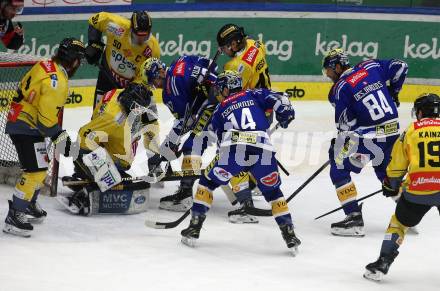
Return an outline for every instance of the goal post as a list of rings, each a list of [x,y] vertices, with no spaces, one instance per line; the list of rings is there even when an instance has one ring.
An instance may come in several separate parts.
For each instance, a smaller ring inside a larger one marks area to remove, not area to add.
[[[41,58],[35,56],[12,53],[0,52],[0,183],[14,186],[21,173],[19,160],[16,151],[15,147],[5,130],[8,114],[12,99],[17,96],[17,91],[20,81],[29,69],[38,62]],[[59,165],[53,155],[54,150],[48,151],[49,159],[50,160],[48,172],[43,192],[50,193],[51,196],[56,196],[57,191],[58,169]],[[45,143],[50,146],[50,140]],[[60,122],[63,120],[60,117]]]

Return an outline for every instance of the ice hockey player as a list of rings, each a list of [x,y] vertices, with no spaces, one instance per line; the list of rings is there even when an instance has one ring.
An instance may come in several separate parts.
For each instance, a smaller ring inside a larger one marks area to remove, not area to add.
[[[217,43],[223,53],[227,55],[230,59],[224,66],[224,70],[232,70],[236,71],[241,75],[244,89],[248,89],[263,88],[270,89],[271,87],[268,64],[266,60],[266,52],[264,44],[260,41],[249,38],[245,33],[243,28],[233,24],[226,24],[217,32]],[[258,223],[257,217],[249,215],[245,212],[245,206],[253,206],[252,194],[250,189],[255,187],[254,179],[247,173],[242,173],[231,179],[232,188],[241,206],[238,209],[228,212],[229,220],[234,223]],[[267,117],[272,120],[271,112],[266,112]]]
[[[420,95],[415,101],[412,112],[417,121],[413,122],[400,137],[393,146],[390,162],[386,170],[387,175],[383,181],[382,188],[384,196],[395,197],[399,195],[399,189],[402,189],[400,198],[397,203],[395,211],[390,220],[381,248],[379,258],[374,262],[367,265],[364,277],[379,282],[388,271],[390,266],[398,254],[398,249],[402,243],[409,227],[416,226],[431,207],[440,205],[440,163],[439,159],[440,147],[440,97],[432,93]]]
[[[86,58],[89,64],[99,65],[99,71],[94,98],[93,109],[98,104],[104,93],[116,88],[124,88],[133,80],[137,81],[141,78],[138,69],[145,60],[151,57],[160,58],[160,48],[157,40],[152,34],[152,19],[146,11],[134,11],[130,20],[115,14],[104,12],[97,13],[89,18],[88,39],[88,45],[86,49]],[[107,38],[106,45],[103,44],[102,39],[103,33]],[[158,136],[152,142],[159,144]],[[151,157],[149,151],[147,156]]]
[[[176,119],[170,132],[160,146],[160,158],[157,154],[157,165],[163,156],[168,162],[175,159],[183,153],[182,170],[191,170],[196,171],[200,170],[202,163],[201,156],[208,145],[208,138],[203,137],[202,133],[208,123],[215,108],[212,104],[215,98],[209,98],[209,90],[216,78],[216,64],[210,65],[212,61],[203,57],[191,56],[182,56],[171,64],[168,69],[160,60],[153,58],[147,61],[142,70],[154,84],[158,88],[163,88],[162,96],[163,102],[169,109]],[[175,194],[161,198],[159,208],[172,211],[185,211],[192,206],[192,188],[196,180],[185,178],[181,180],[179,188]],[[190,135],[183,143],[182,147],[179,151],[180,137],[184,135],[183,131],[187,132],[191,131]],[[184,129],[185,114],[189,110],[188,121]],[[198,141],[200,134],[200,143]]]
[[[160,58],[160,48],[157,40],[152,34],[152,20],[146,11],[134,11],[130,19],[125,18],[116,14],[101,12],[94,15],[89,18],[88,39],[88,45],[86,49],[86,58],[89,64],[98,65],[100,61],[99,73],[94,98],[94,108],[105,93],[116,88],[125,88],[136,76],[136,69],[147,59],[151,57]],[[107,37],[106,46],[102,41],[103,33]]]
[[[64,181],[79,180],[87,180],[97,182],[84,187],[72,187],[76,192],[70,197],[60,196],[58,200],[73,214],[88,215],[101,213],[124,214],[130,214],[146,211],[149,195],[148,189],[136,189],[134,183],[129,182],[119,185],[123,178],[131,177],[126,172],[130,167],[135,157],[138,142],[145,131],[147,137],[152,135],[156,128],[154,124],[157,118],[156,112],[148,110],[152,102],[152,91],[142,84],[131,82],[123,91],[118,94],[118,90],[114,89],[106,93],[92,114],[92,120],[80,128],[78,135],[79,147],[79,155],[74,161],[74,176],[70,177],[63,177]]]
[[[29,237],[33,227],[31,222],[38,222],[43,220],[47,214],[37,203],[38,194],[43,184],[48,166],[48,156],[46,150],[45,137],[50,137],[58,153],[69,156],[71,141],[67,132],[60,127],[58,123],[59,115],[68,97],[68,79],[74,75],[84,57],[85,48],[82,42],[73,38],[65,38],[59,45],[58,51],[51,59],[38,62],[25,74],[19,85],[17,96],[13,98],[8,116],[8,121],[5,130],[9,135],[16,149],[23,173],[16,184],[12,199],[9,203],[9,210],[5,222],[4,232],[25,237]]]
[[[24,32],[21,23],[14,25],[11,20],[18,14],[22,13],[24,6],[24,0],[0,0],[0,38],[3,43],[8,49],[17,50],[21,47],[24,41]]]
[[[357,195],[357,190],[351,179],[351,173],[359,173],[366,164],[371,160],[377,178],[382,182],[386,174],[386,167],[389,161],[392,147],[399,134],[398,114],[396,104],[399,103],[398,94],[401,89],[408,70],[406,63],[397,59],[385,60],[367,60],[351,68],[347,54],[341,49],[333,49],[327,53],[323,60],[323,74],[330,78],[334,83],[329,93],[329,101],[335,109],[335,122],[338,133],[336,138],[332,140],[329,151],[330,163],[330,177],[336,189],[337,195],[343,207],[346,216],[344,220],[331,224],[331,233],[340,236],[364,236],[364,224],[360,207],[356,199]],[[389,80],[390,86],[385,85]]]
[[[294,111],[287,97],[267,89],[247,90],[242,90],[241,78],[238,72],[226,70],[219,75],[215,86],[224,99],[216,108],[209,129],[215,133],[218,139],[219,153],[219,158],[215,163],[210,171],[201,177],[197,189],[191,211],[192,216],[189,227],[181,231],[182,242],[193,247],[200,234],[200,230],[213,201],[213,192],[218,186],[227,184],[232,177],[242,171],[250,172],[256,180],[265,198],[272,206],[272,213],[281,230],[282,235],[289,249],[296,254],[300,241],[295,235],[292,221],[286,201],[280,188],[281,182],[275,158],[275,151],[267,131],[270,125],[265,115],[266,110],[272,108],[281,127],[287,128],[294,115]]]

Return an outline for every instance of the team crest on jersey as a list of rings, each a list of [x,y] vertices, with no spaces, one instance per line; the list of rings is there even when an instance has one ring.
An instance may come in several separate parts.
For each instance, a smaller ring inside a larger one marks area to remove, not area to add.
[[[54,65],[53,61],[49,60],[44,61],[40,62],[41,67],[43,68],[46,73],[55,73],[56,71],[55,65]]]
[[[176,76],[184,76],[186,63],[181,60],[179,60],[175,65],[174,69],[173,70],[173,75]]]
[[[279,176],[278,172],[273,172],[261,178],[260,180],[263,185],[271,187],[275,185],[279,182]]]
[[[252,47],[248,49],[242,58],[243,61],[247,63],[251,66],[253,66],[254,63],[257,56],[259,52],[257,48],[254,46],[252,46]]]
[[[148,46],[146,46],[146,47],[142,54],[147,58],[150,58],[152,55],[152,51],[150,47]]]
[[[363,69],[361,69],[352,75],[347,78],[346,81],[353,87],[354,87],[360,82],[368,76],[368,74],[367,70]]]
[[[110,33],[115,35],[116,36],[120,37],[124,34],[125,30],[124,28],[120,27],[120,26],[113,23],[109,23],[107,27],[107,31]]]

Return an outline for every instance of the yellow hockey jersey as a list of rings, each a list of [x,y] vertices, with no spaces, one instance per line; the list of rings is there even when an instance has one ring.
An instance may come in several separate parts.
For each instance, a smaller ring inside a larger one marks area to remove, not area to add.
[[[135,78],[137,74],[137,70],[144,61],[151,57],[160,58],[160,48],[157,39],[151,34],[147,42],[141,45],[133,44],[131,38],[131,25],[130,20],[115,14],[104,12],[100,12],[89,18],[89,24],[107,36],[105,51],[105,60],[114,78],[122,88],[125,88],[129,82]]]
[[[37,63],[25,74],[19,85],[19,96],[14,98],[8,116],[7,132],[13,134],[26,134],[33,135],[52,136],[58,133],[61,129],[58,124],[59,124],[60,113],[68,97],[68,78],[67,73],[62,66],[51,60],[45,60]]]
[[[237,53],[235,57],[228,61],[224,66],[224,70],[234,70],[240,73],[242,77],[243,87],[245,89],[266,88],[271,90],[271,85],[268,65],[266,59],[266,50],[264,44],[259,41],[256,41],[252,39],[246,39],[246,46],[242,51]]]
[[[404,192],[408,193],[410,201],[431,204],[438,200],[440,203],[440,119],[424,118],[411,124],[396,142],[393,147],[391,161],[387,168],[387,175],[391,178],[399,178],[406,177],[402,185]]]

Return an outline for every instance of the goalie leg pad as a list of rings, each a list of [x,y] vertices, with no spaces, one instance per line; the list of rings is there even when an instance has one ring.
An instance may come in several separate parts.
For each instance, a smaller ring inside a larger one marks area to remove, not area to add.
[[[88,167],[91,173],[94,177],[94,181],[95,181],[102,192],[104,192],[118,184],[123,180],[119,172],[112,159],[106,150],[102,147],[98,147],[97,149],[88,154],[83,156],[83,160],[84,164]]]

